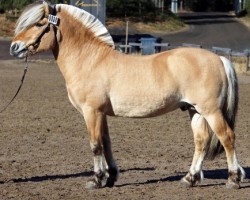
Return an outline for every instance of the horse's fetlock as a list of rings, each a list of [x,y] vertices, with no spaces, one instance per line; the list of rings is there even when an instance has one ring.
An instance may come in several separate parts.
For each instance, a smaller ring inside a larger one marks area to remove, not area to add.
[[[233,182],[238,183],[242,180],[243,176],[244,176],[239,168],[238,167],[237,171],[229,171],[229,175],[228,179]]]
[[[94,155],[102,155],[103,151],[103,149],[101,145],[95,144],[91,144],[91,149]]]
[[[97,173],[96,171],[94,176],[99,180],[101,180],[105,177],[105,173],[102,171],[100,169]]]

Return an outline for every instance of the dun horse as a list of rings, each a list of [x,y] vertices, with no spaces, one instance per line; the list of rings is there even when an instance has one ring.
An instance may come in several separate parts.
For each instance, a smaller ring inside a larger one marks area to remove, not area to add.
[[[107,116],[137,117],[141,118],[157,116],[180,108],[189,112],[194,136],[195,150],[193,160],[189,172],[180,181],[190,186],[196,186],[203,178],[202,165],[205,156],[213,158],[225,149],[227,159],[229,176],[227,184],[227,188],[239,188],[241,182],[245,176],[245,172],[238,162],[235,147],[235,140],[234,125],[238,102],[238,86],[236,74],[230,61],[205,50],[192,48],[181,48],[157,54],[146,56],[136,56],[126,55],[114,50],[114,43],[106,28],[92,15],[78,8],[68,5],[58,4],[52,6],[45,2],[38,2],[28,6],[18,20],[15,31],[15,35],[10,48],[11,55],[21,58],[43,51],[51,50],[65,80],[69,98],[72,104],[84,116],[90,139],[90,144],[94,159],[94,176],[87,182],[86,187],[90,189],[113,186],[118,177],[118,170],[112,152],[107,122]]]

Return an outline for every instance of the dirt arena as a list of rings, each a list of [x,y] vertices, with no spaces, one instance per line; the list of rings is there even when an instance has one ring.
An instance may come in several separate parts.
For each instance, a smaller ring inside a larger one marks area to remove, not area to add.
[[[240,103],[236,127],[237,141],[236,145],[239,159],[247,174],[247,177],[240,190],[226,190],[227,168],[225,153],[213,161],[204,161],[204,173],[205,179],[199,187],[191,188],[182,187],[179,182],[181,178],[188,170],[192,159],[194,148],[188,113],[179,110],[160,117],[148,119],[108,118],[113,147],[113,152],[120,170],[120,177],[114,188],[106,188],[90,191],[85,189],[86,180],[92,175],[93,163],[85,124],[81,115],[73,108],[68,100],[63,78],[57,66],[50,62],[31,62],[25,83],[18,97],[5,112],[0,115],[0,199],[81,199],[85,200],[104,199],[110,200],[123,199],[218,199],[249,199],[250,187],[250,76],[239,76]],[[0,61],[0,109],[10,100],[18,86],[23,72],[24,61],[14,60],[16,61]]]

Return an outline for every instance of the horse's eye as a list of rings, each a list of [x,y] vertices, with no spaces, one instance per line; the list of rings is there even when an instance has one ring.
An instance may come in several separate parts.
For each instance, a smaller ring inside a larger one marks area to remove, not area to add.
[[[40,23],[36,23],[35,26],[38,27],[42,27],[44,25]]]

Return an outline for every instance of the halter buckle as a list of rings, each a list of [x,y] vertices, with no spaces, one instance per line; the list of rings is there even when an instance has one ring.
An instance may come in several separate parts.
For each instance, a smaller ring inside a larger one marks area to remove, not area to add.
[[[48,17],[48,21],[50,24],[57,25],[59,20],[60,19],[56,16],[49,14]]]

